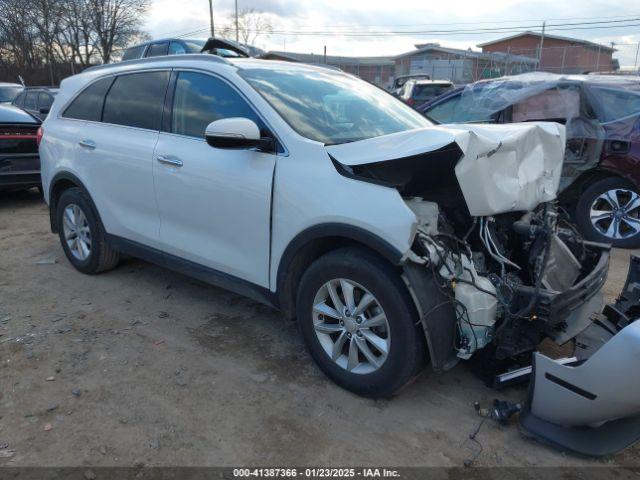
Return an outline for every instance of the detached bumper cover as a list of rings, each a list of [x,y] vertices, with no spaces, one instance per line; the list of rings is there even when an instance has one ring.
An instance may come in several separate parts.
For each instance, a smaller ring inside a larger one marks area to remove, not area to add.
[[[564,365],[538,353],[534,355],[532,379],[529,390],[529,397],[520,419],[522,427],[533,436],[560,448],[583,454],[596,456],[612,454],[640,440],[640,344],[640,321],[629,321],[629,315],[634,313],[640,298],[640,258],[633,257],[625,288],[615,305],[607,308],[605,312],[612,309],[621,314],[615,322],[603,315],[591,325],[582,338],[600,339],[600,344],[589,349],[592,353],[590,358],[572,365]]]

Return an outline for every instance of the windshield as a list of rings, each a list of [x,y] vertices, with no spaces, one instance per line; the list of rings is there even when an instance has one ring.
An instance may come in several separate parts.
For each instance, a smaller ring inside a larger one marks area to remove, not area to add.
[[[22,88],[17,86],[15,87],[11,86],[9,87],[0,87],[0,102],[12,102],[17,95],[22,91]]]
[[[273,107],[291,127],[304,137],[330,145],[351,142],[432,125],[426,118],[391,95],[380,89],[359,79],[335,71],[246,69],[239,72]]]

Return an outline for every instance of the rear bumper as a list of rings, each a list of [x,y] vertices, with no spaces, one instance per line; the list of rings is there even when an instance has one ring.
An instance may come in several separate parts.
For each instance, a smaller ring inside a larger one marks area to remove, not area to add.
[[[19,154],[0,154],[0,189],[18,187],[35,187],[41,185],[42,181],[40,177],[40,158],[37,153],[23,153]]]
[[[29,154],[0,154],[0,189],[18,187],[29,187],[41,185],[40,162],[38,154],[31,153]]]

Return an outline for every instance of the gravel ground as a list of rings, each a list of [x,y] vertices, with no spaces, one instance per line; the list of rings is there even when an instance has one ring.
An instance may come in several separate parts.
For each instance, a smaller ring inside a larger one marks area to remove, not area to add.
[[[47,208],[35,191],[0,195],[0,465],[93,466],[166,465],[228,466],[235,465],[334,465],[459,466],[480,452],[476,464],[491,466],[565,466],[620,465],[640,467],[640,447],[634,447],[614,457],[595,460],[566,455],[523,437],[515,424],[504,427],[486,421],[473,444],[467,437],[480,423],[471,405],[477,400],[487,404],[497,396],[514,400],[524,397],[524,388],[498,393],[487,388],[461,364],[445,376],[428,371],[392,400],[376,401],[359,398],[336,387],[321,374],[306,353],[294,323],[284,320],[277,312],[239,296],[137,260],[126,260],[114,271],[95,276],[81,275],[67,263],[56,236],[49,232]],[[606,291],[611,299],[620,288],[625,278],[630,251],[615,251]]]

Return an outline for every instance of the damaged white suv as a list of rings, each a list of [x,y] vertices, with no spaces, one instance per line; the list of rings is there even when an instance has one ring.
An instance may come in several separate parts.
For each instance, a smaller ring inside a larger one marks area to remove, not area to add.
[[[312,357],[326,374],[344,388],[365,396],[390,396],[424,368],[428,358],[436,371],[449,370],[461,359],[473,359],[486,377],[529,363],[540,342],[548,337],[561,345],[587,329],[602,306],[601,288],[608,272],[608,246],[582,241],[554,207],[565,147],[564,127],[553,123],[434,127],[427,119],[386,92],[349,75],[324,67],[250,59],[224,59],[209,54],[152,58],[98,67],[65,80],[43,128],[40,149],[45,196],[50,206],[52,231],[57,232],[69,261],[83,273],[95,273],[115,267],[121,254],[138,256],[273,305],[297,320]]]

